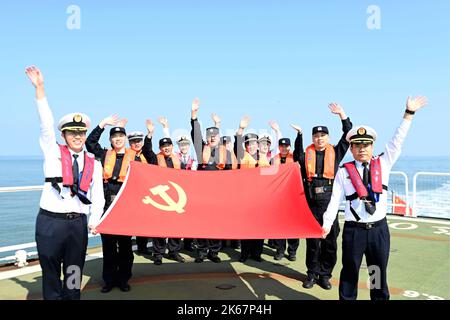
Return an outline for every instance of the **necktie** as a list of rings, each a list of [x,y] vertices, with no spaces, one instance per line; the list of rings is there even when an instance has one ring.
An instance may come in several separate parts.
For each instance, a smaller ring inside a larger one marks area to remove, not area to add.
[[[186,164],[187,162],[187,160],[186,155],[183,155],[183,163]]]
[[[363,182],[364,186],[368,187],[369,181],[369,175],[368,162],[363,162],[362,164],[364,169],[363,170]]]
[[[75,196],[78,192],[79,184],[78,186],[79,180],[79,170],[78,161],[77,162],[78,155],[77,154],[73,154],[73,158],[74,158],[72,169],[73,173],[73,184],[71,187],[72,196]]]
[[[367,190],[369,191],[369,175],[368,162],[363,162],[362,164],[364,169],[363,170],[363,183]],[[368,200],[364,202],[366,211],[370,214],[372,215],[376,210],[376,207],[372,198],[372,197],[369,196],[365,199]],[[372,202],[367,202],[367,201],[371,201]],[[373,205],[372,203],[373,201]]]

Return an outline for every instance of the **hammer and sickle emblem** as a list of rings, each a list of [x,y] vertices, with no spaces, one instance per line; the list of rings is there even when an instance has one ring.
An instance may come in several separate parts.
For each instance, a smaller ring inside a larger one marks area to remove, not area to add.
[[[153,195],[159,195],[168,205],[163,205],[153,200],[149,195],[142,199],[143,204],[150,204],[157,208],[161,210],[168,211],[176,211],[177,213],[181,213],[185,212],[184,208],[187,202],[187,198],[185,193],[183,189],[177,184],[171,181],[168,182],[174,187],[178,194],[178,202],[176,202],[166,193],[170,189],[168,185],[159,185],[150,189],[149,189]]]

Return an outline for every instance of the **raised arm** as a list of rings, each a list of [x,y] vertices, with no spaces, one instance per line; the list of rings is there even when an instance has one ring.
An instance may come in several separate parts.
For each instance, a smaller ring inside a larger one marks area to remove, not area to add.
[[[298,161],[300,162],[301,155],[304,153],[303,141],[302,130],[298,125],[292,124],[291,123],[291,127],[295,129],[297,131],[297,135],[295,140],[294,149],[293,153],[294,161]]]
[[[211,115],[212,121],[213,119],[214,125],[215,127],[220,128],[221,123],[221,119],[217,114],[213,113]]]
[[[402,122],[395,132],[394,136],[391,139],[386,145],[384,154],[382,156],[385,161],[387,166],[390,168],[392,167],[400,155],[403,143],[409,130],[415,112],[425,106],[428,102],[426,96],[419,96],[414,99],[410,97],[407,98],[406,107]]]
[[[38,100],[43,99],[45,98],[44,79],[43,75],[40,70],[40,69],[33,65],[34,66],[26,67],[25,71],[29,79],[35,88],[36,90],[36,99]]]
[[[329,107],[332,113],[339,115],[342,123],[342,131],[343,133],[338,143],[334,147],[336,155],[336,164],[339,164],[344,157],[349,147],[349,143],[347,142],[346,137],[347,133],[351,130],[352,124],[350,120],[345,113],[344,109],[337,103],[329,103]]]
[[[243,138],[243,134],[244,130],[248,127],[250,120],[251,119],[247,116],[243,116],[241,120],[239,126],[239,128],[236,133],[235,139],[235,143],[234,148],[237,159],[239,163],[244,156]]]
[[[108,125],[112,126],[117,124],[120,120],[117,114],[112,115],[107,117],[101,121],[97,127],[93,129],[89,135],[86,140],[86,149],[95,155],[97,159],[103,159],[104,155],[105,155],[105,151],[100,144],[99,141],[103,132],[105,127]]]
[[[197,116],[199,108],[200,102],[198,98],[195,98],[192,103],[191,112],[191,134],[192,142],[194,146],[195,153],[198,160],[200,164],[200,162],[202,158],[203,146],[204,145],[202,137],[200,124],[198,121]]]
[[[35,66],[30,66],[25,69],[26,74],[31,82],[35,88],[36,92],[36,97],[40,122],[40,146],[44,153],[44,155],[51,154],[50,150],[57,152],[57,148],[55,132],[54,127],[54,120],[52,112],[48,104],[45,94],[44,83],[44,79],[43,75],[39,69]]]
[[[158,121],[163,127],[163,131],[164,137],[169,138],[170,138],[170,133],[168,121],[166,117],[160,117],[159,116]]]
[[[275,141],[272,142],[272,150],[271,152],[273,157],[279,153],[278,147],[278,143],[279,141],[283,136],[279,126],[278,123],[272,120],[268,122],[270,126],[275,133]]]
[[[142,149],[142,153],[149,164],[157,164],[157,158],[152,148],[152,138],[154,130],[154,125],[151,119],[147,119],[146,122],[147,132],[148,132],[144,140],[144,143]]]

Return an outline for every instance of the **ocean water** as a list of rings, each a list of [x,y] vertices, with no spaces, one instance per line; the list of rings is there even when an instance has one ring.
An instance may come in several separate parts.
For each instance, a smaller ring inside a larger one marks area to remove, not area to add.
[[[40,194],[39,190],[30,192],[0,193],[0,247],[34,241],[34,235],[35,221],[39,206]],[[417,181],[417,194],[418,216],[430,216],[450,219],[450,176],[438,177],[422,176]],[[0,158],[0,187],[29,186],[42,185],[44,179],[43,174],[43,163],[41,158]],[[450,173],[450,157],[401,157],[392,170],[405,172],[409,179],[409,195],[412,200],[413,175],[419,171],[432,172],[443,172]],[[396,195],[404,199],[406,195],[404,177],[392,175],[389,184],[389,189],[394,190]],[[99,241],[98,237],[90,240],[90,245],[97,245]]]

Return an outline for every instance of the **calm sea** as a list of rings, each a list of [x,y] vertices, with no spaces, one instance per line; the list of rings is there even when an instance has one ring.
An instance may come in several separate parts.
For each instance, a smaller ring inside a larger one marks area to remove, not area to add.
[[[34,241],[34,235],[35,219],[39,206],[40,192],[32,191],[33,192],[0,193],[0,247]],[[419,207],[418,214],[424,216],[432,216],[450,219],[450,176],[420,176],[417,181],[417,203]],[[42,159],[36,158],[8,158],[2,157],[0,161],[0,187],[29,186],[42,185],[43,179]],[[411,199],[414,174],[420,171],[431,172],[450,172],[450,157],[405,157],[399,159],[393,170],[405,172],[409,179],[409,194]],[[389,188],[401,197],[405,199],[405,182],[402,176],[392,175],[390,181]],[[91,245],[100,243],[98,238],[89,240]]]

